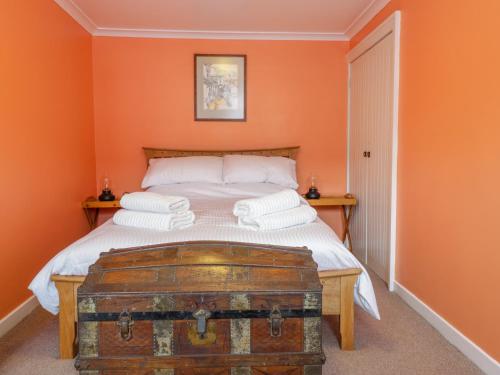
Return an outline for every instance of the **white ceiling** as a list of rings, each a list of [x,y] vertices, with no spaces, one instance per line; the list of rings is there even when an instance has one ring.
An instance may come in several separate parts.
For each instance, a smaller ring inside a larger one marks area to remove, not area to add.
[[[377,13],[387,4],[390,0],[54,0],[93,35],[101,35],[140,37],[239,39],[348,40],[357,32]]]

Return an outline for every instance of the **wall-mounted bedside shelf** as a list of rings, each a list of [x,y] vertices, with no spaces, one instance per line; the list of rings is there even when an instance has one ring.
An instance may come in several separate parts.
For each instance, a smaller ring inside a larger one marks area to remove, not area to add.
[[[86,200],[82,202],[82,209],[83,207],[88,222],[91,229],[93,229],[96,227],[100,208],[120,208],[120,200],[108,201],[100,201],[94,197],[90,197],[86,199]]]
[[[357,202],[356,198],[349,194],[344,195],[346,196],[322,196],[318,199],[307,199],[308,203],[312,206],[317,207],[333,207],[337,206],[342,208],[341,211],[343,226],[343,231],[341,236],[341,240],[343,243],[347,237],[348,241],[349,249],[352,253],[352,242],[349,227],[350,220],[353,212],[353,208],[356,206]]]

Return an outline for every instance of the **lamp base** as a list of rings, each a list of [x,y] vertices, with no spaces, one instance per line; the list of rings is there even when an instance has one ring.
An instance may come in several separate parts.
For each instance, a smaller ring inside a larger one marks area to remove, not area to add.
[[[319,199],[321,195],[320,194],[316,187],[310,187],[309,191],[305,194],[305,197],[308,199]]]
[[[101,195],[98,196],[99,201],[114,201],[115,199],[115,195],[112,194],[111,190],[108,190],[106,189],[102,191]]]

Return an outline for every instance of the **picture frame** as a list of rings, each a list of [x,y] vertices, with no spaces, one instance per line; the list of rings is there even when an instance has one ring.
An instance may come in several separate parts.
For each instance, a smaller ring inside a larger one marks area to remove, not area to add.
[[[194,54],[194,103],[195,121],[225,121],[246,122],[246,55],[204,54]]]

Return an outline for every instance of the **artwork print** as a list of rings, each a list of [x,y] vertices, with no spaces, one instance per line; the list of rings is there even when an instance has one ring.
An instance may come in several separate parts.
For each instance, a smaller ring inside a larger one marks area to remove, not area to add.
[[[246,56],[240,55],[195,55],[195,120],[200,121],[246,121]]]
[[[213,111],[225,109],[238,109],[238,66],[235,64],[209,64],[203,64],[203,103],[204,109]]]

